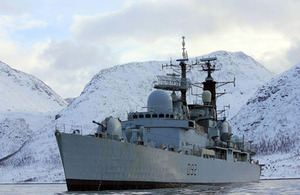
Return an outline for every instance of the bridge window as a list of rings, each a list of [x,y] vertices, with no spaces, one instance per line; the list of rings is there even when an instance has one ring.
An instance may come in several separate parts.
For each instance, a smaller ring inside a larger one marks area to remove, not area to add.
[[[157,118],[159,116],[156,114],[152,114],[152,118]]]
[[[150,114],[146,114],[145,117],[147,118],[151,118],[151,115]]]
[[[174,115],[172,114],[171,113],[170,118],[174,118]]]
[[[159,114],[159,118],[164,118],[164,114]]]
[[[140,113],[139,118],[144,118],[144,116],[145,115],[141,114]]]
[[[171,116],[168,114],[167,113],[165,117],[168,118]]]
[[[135,115],[134,113],[133,118],[136,119],[137,117],[136,113]]]

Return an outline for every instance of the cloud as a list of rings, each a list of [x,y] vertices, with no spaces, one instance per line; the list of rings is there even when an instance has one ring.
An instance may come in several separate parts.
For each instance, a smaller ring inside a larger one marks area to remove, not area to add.
[[[298,56],[300,35],[298,33],[300,29],[299,13],[300,1],[296,0],[264,0],[241,0],[221,1],[217,0],[203,1],[194,0],[188,1],[164,0],[166,1],[153,0],[127,1],[116,6],[108,1],[102,2],[101,13],[95,8],[97,1],[79,2],[68,1],[64,3],[45,0],[39,3],[29,0],[21,1],[14,0],[0,2],[0,11],[7,14],[0,15],[0,59],[18,69],[33,74],[47,83],[56,91],[64,97],[75,96],[79,94],[83,87],[100,69],[109,67],[117,64],[135,61],[160,60],[167,60],[171,57],[175,58],[181,56],[181,36],[186,35],[186,46],[190,57],[202,55],[218,50],[243,51],[256,59],[274,72],[280,73],[299,61]],[[73,17],[73,21],[68,20]]]
[[[39,52],[43,50],[45,45],[47,44],[47,39],[39,42],[31,42],[28,45],[17,40],[24,36],[26,40],[30,38],[23,33],[29,30],[45,27],[47,25],[44,21],[37,19],[33,16],[28,14],[23,14],[21,15],[10,16],[6,15],[0,15],[0,59],[13,67],[23,71],[29,71],[33,68],[40,65],[37,58]]]
[[[278,53],[286,52],[291,46],[292,39],[299,36],[300,22],[292,19],[300,17],[300,13],[298,9],[300,2],[295,0],[288,0],[284,2],[277,0],[268,0],[264,1],[256,0],[249,0],[241,1],[237,0],[227,1],[219,1],[215,0],[207,1],[180,1],[168,0],[164,1],[146,0],[124,5],[123,9],[113,12],[95,15],[76,15],[72,26],[71,27],[71,32],[75,39],[85,42],[93,42],[97,44],[103,44],[115,51],[122,51],[120,59],[127,62],[134,56],[136,60],[156,59],[160,60],[163,55],[168,54],[167,49],[172,56],[178,54],[180,49],[180,37],[184,34],[187,38],[187,47],[190,52],[190,56],[199,55],[217,50],[243,51],[264,63],[274,72],[284,71],[277,67],[281,64],[268,64],[278,60]],[[179,48],[175,53],[175,47]]]
[[[14,14],[18,14],[22,13],[29,8],[29,0],[11,0],[7,1],[3,0],[4,1],[0,1],[0,12],[5,13]]]
[[[174,36],[180,34],[187,33],[191,36],[205,36],[214,33],[220,34],[224,31],[228,31],[233,27],[239,26],[241,28],[252,28],[258,31],[266,29],[272,29],[278,31],[285,32],[290,28],[299,28],[299,21],[291,22],[291,18],[299,18],[300,14],[298,10],[300,2],[295,0],[290,0],[283,2],[280,0],[268,0],[264,1],[256,0],[249,0],[241,1],[237,0],[227,1],[219,1],[215,0],[207,1],[177,1],[173,0],[159,1],[147,0],[149,1],[140,1],[136,3],[128,4],[119,11],[89,16],[76,15],[72,27],[72,33],[77,39],[89,41],[108,41],[113,39],[123,41],[124,37],[131,39],[142,41],[154,41],[157,37],[168,36]]]
[[[219,29],[218,27],[226,25],[218,19],[222,19],[222,9],[217,15],[211,14],[212,8],[205,9],[197,6],[197,1],[193,3],[180,1],[168,1],[139,1],[138,3],[130,4],[124,7],[120,11],[91,16],[82,16],[78,15],[74,17],[74,23],[71,29],[74,36],[79,40],[105,42],[115,41],[128,42],[134,40],[139,40],[139,42],[147,42],[155,40],[160,37],[181,35],[186,32],[189,31],[191,35],[196,35],[199,31],[203,34],[213,32]]]
[[[108,48],[90,43],[78,42],[70,40],[55,41],[48,38],[41,38],[38,42],[34,41],[31,41],[30,32],[29,35],[26,31],[38,28],[43,28],[47,27],[47,23],[29,14],[21,14],[12,16],[0,15],[0,60],[19,70],[32,74],[42,80],[49,85],[59,94],[64,97],[78,96],[87,82],[97,73],[103,68],[109,67],[115,65],[119,59]]]
[[[97,66],[100,68],[110,67],[115,61],[115,60],[111,58],[112,54],[110,52],[108,48],[103,48],[99,46],[94,45],[90,43],[78,43],[74,41],[68,40],[62,41],[51,41],[48,46],[43,52],[41,57],[51,62],[51,67],[61,70],[72,70],[81,68],[85,68]]]
[[[0,20],[1,30],[8,33],[13,33],[17,31],[21,31],[36,28],[42,28],[47,26],[47,24],[45,21],[38,19],[34,18],[32,15],[28,14],[22,14],[24,15],[10,16],[4,15],[0,15]]]
[[[42,28],[47,26],[47,23],[45,21],[37,19],[32,19],[31,16],[27,15],[24,15],[16,21],[14,22],[16,23],[15,28],[18,30],[23,30],[35,28]]]
[[[39,75],[45,82],[50,84],[58,93],[64,97],[74,96],[78,96],[83,89],[85,85],[94,75],[98,73],[101,69],[113,66],[118,62],[118,56],[114,54],[107,48],[99,46],[89,43],[82,43],[69,40],[65,40],[63,41],[50,41],[48,45],[44,48],[42,52],[39,56],[40,61],[47,65],[46,66],[37,68],[34,72],[35,75]]]
[[[68,40],[56,41],[49,38],[42,38],[37,41],[31,41],[31,34],[26,31],[34,29],[47,27],[47,23],[34,17],[33,15],[26,14],[12,16],[0,15],[0,59],[14,68],[32,74],[42,80],[52,88],[59,94],[64,97],[71,97],[78,96],[87,82],[103,68],[110,67],[118,63],[118,56],[111,52],[107,47],[90,43]]]
[[[292,47],[287,51],[286,55],[287,59],[290,63],[291,65],[295,65],[295,64],[300,62],[300,40],[294,40],[293,43]]]

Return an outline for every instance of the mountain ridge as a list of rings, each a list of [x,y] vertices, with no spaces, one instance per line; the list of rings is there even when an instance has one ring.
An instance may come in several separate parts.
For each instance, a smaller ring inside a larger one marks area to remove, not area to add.
[[[300,114],[299,108],[300,106],[300,62],[285,72],[275,77],[260,87],[241,109],[237,115],[233,118],[232,122],[233,130],[241,135],[246,135],[249,139],[253,140],[253,145],[258,153],[264,161],[272,156],[278,155],[279,159],[271,161],[268,165],[275,168],[272,169],[283,170],[290,166],[290,177],[294,177],[296,175],[300,175],[300,128],[300,120],[299,122]],[[274,174],[269,167],[266,169],[266,176],[281,177],[281,174]],[[291,161],[287,161],[283,159],[295,159]]]
[[[1,101],[0,108],[0,159],[4,158],[17,151],[22,147],[35,131],[38,131],[43,125],[43,123],[47,123],[57,112],[67,106],[66,102],[48,86],[42,81],[31,75],[12,68],[8,65],[0,61],[0,94],[1,92],[0,101]]]
[[[63,107],[67,106],[67,102],[61,98],[61,97],[42,81],[31,75],[18,70],[12,68],[8,65],[0,61],[0,85],[1,83],[0,92],[2,95],[0,101],[4,103],[0,105],[0,111],[29,112],[48,112],[61,110]]]
[[[98,74],[96,74],[86,86],[80,96],[73,101],[70,105],[59,113],[61,117],[57,121],[63,121],[69,124],[88,124],[93,120],[97,120],[102,121],[104,117],[112,115],[121,119],[126,119],[126,112],[142,110],[146,105],[148,95],[153,91],[153,82],[157,80],[156,75],[165,75],[173,70],[165,69],[162,70],[161,65],[167,62],[151,61],[148,62],[135,62],[122,65],[118,65],[111,68],[101,70]],[[221,87],[220,90],[228,89],[228,96],[219,97],[218,106],[222,109],[226,104],[231,103],[232,112],[232,116],[236,114],[240,106],[244,104],[255,90],[259,86],[273,77],[274,75],[252,58],[241,52],[232,52],[218,51],[204,56],[205,57],[213,55],[219,58],[217,62],[216,66],[223,69],[213,74],[214,79],[224,81],[233,80],[234,76],[237,75],[236,80],[237,89],[232,86]],[[194,82],[200,83],[205,79],[205,75],[198,72],[197,68],[187,72],[187,77],[191,78]],[[195,101],[200,101],[201,98],[193,97],[189,91],[187,100],[190,104]],[[232,96],[239,99],[240,102],[232,101]],[[251,80],[251,83],[245,85],[245,80]],[[200,93],[201,89],[195,89],[193,92]],[[244,67],[250,67],[245,71],[241,71]],[[259,70],[255,71],[253,67],[257,66]],[[80,112],[73,112],[76,108]],[[239,62],[245,64],[240,66]],[[195,61],[195,57],[191,60]]]

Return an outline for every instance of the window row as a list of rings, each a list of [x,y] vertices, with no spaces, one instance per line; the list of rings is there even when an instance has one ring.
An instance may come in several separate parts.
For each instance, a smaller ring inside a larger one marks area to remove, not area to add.
[[[146,113],[148,114],[134,114],[133,113],[132,118],[136,119],[139,118],[169,118],[173,119],[174,117],[174,115],[172,114],[163,114],[162,113],[160,114],[153,113],[153,114]]]

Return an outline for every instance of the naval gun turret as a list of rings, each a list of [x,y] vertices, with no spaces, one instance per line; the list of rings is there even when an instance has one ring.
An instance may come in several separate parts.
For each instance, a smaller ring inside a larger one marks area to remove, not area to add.
[[[114,140],[120,140],[122,137],[122,129],[121,124],[119,120],[110,116],[110,117],[105,118],[101,123],[94,121],[92,122],[98,125],[97,131],[96,134],[97,138],[98,136],[103,137],[107,137]]]

